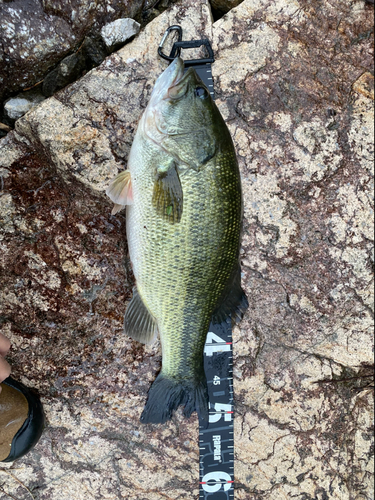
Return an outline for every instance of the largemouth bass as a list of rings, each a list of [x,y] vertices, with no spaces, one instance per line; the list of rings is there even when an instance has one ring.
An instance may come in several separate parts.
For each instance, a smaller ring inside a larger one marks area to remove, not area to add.
[[[127,238],[136,284],[124,321],[125,334],[142,343],[151,343],[159,332],[162,349],[162,369],[150,389],[147,402],[141,417],[142,422],[163,423],[171,418],[173,411],[180,405],[184,405],[184,416],[189,417],[195,409],[203,419],[208,420],[208,406],[207,385],[203,365],[203,350],[210,322],[220,322],[240,316],[249,304],[241,288],[239,259],[242,207],[240,176],[234,148],[229,131],[209,92],[191,67],[184,74],[184,64],[181,58],[176,58],[157,80],[147,107],[141,118],[128,159],[128,168],[114,179],[107,190],[107,194],[115,204],[113,214],[127,204]]]

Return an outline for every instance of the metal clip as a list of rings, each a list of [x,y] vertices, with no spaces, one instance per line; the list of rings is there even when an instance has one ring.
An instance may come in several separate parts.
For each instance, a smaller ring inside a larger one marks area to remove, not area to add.
[[[163,36],[158,48],[158,52],[159,56],[171,62],[175,57],[179,57],[181,52],[181,48],[178,49],[176,55],[175,54],[172,58],[172,53],[168,56],[163,53],[163,46],[171,31],[177,31],[178,33],[178,42],[182,42],[182,30],[181,26],[177,25],[173,25],[173,26],[168,27]],[[173,47],[172,50],[173,52]]]
[[[214,62],[214,57],[212,48],[210,43],[208,39],[186,41],[182,41],[182,30],[181,26],[177,25],[173,25],[168,28],[164,34],[158,48],[158,52],[159,56],[171,62],[177,57],[179,57],[181,53],[181,49],[196,48],[200,47],[203,45],[205,46],[208,54],[208,57],[200,59],[190,60],[185,60],[185,68],[192,66],[199,65],[209,64]],[[178,31],[178,40],[174,43],[171,51],[169,56],[163,53],[163,46],[165,42],[171,31]]]

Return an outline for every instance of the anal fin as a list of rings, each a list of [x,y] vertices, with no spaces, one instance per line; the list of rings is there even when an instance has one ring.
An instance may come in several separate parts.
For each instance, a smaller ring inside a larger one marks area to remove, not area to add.
[[[133,296],[126,311],[124,319],[124,327],[126,335],[139,342],[146,344],[152,343],[155,339],[158,332],[157,325],[155,320],[148,310],[138,292],[136,286],[133,290]]]

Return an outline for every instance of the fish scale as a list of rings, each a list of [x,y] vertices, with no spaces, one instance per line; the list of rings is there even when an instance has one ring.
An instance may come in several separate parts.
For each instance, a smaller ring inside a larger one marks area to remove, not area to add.
[[[199,172],[189,168],[180,175],[183,193],[184,213],[178,226],[167,223],[155,215],[152,199],[153,174],[148,167],[148,158],[163,162],[163,151],[148,141],[141,140],[134,144],[134,156],[144,161],[130,161],[133,184],[134,204],[127,208],[127,231],[130,255],[139,294],[153,316],[158,319],[159,332],[162,340],[163,370],[182,378],[192,376],[197,356],[202,357],[203,347],[213,309],[238,257],[238,245],[240,229],[239,213],[241,209],[241,198],[238,173],[222,167],[233,164],[233,154],[230,150],[208,162]],[[218,186],[230,200],[230,204],[219,191]],[[193,314],[191,304],[201,309]]]

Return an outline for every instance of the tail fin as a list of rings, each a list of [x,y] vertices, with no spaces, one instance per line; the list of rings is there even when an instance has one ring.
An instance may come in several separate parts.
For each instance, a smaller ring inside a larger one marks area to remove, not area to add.
[[[140,419],[142,423],[164,423],[171,419],[173,413],[180,405],[184,405],[184,416],[188,418],[196,410],[199,417],[208,422],[208,396],[206,379],[204,375],[198,379],[178,380],[164,376],[161,372],[152,385],[148,394],[148,399]]]

